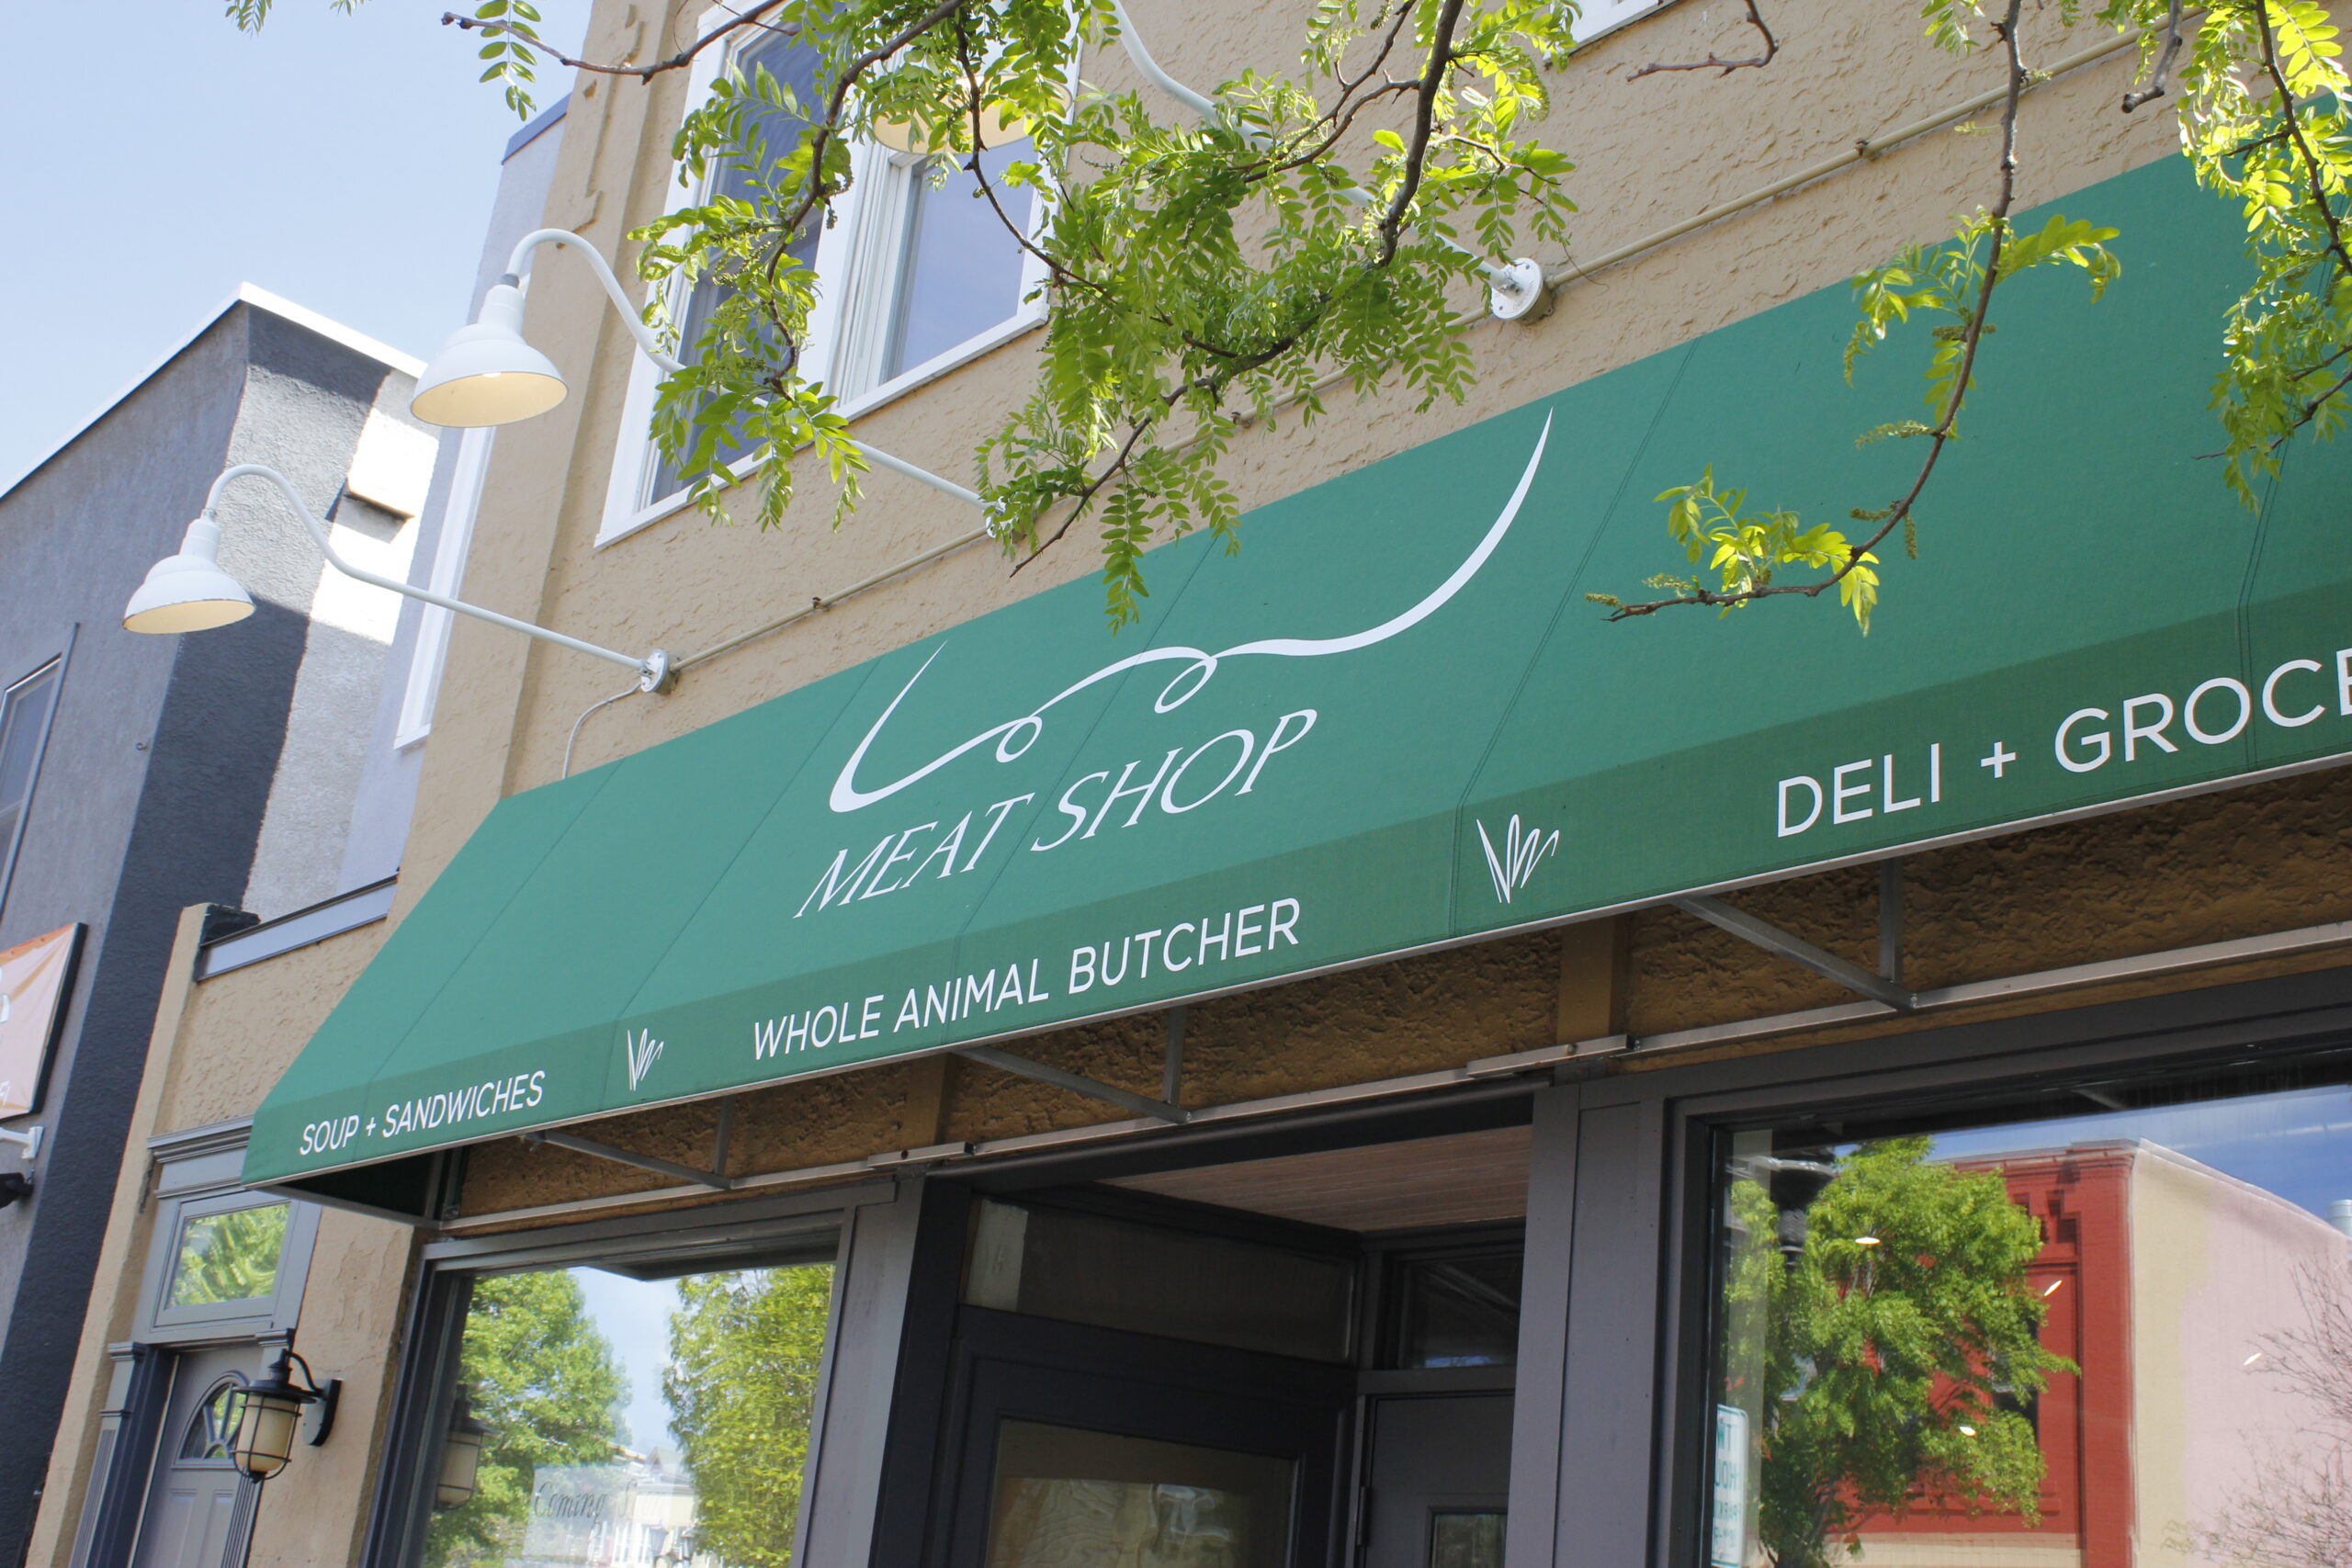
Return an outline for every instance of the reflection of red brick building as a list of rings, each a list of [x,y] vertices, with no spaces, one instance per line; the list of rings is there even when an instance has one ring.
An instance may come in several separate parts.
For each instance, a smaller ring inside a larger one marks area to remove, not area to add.
[[[2041,1220],[2046,1245],[2030,1269],[2031,1287],[2049,1303],[2042,1344],[2080,1366],[2081,1374],[2056,1377],[2031,1407],[2046,1466],[2040,1521],[1923,1496],[1900,1518],[1875,1517],[1863,1525],[1860,1568],[2188,1568],[2187,1529],[2244,1495],[2263,1435],[2294,1433],[2303,1423],[2294,1394],[2245,1365],[2263,1335],[2303,1321],[2294,1274],[2298,1263],[2341,1258],[2346,1238],[2307,1211],[2154,1144],[2118,1140],[1959,1162],[1962,1168],[2003,1171],[2011,1198]]]

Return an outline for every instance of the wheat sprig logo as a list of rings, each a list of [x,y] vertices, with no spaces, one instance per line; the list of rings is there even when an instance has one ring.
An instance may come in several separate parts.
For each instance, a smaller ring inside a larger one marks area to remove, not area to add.
[[[1510,905],[1516,891],[1526,886],[1540,863],[1558,850],[1560,832],[1523,828],[1520,816],[1512,814],[1504,831],[1504,845],[1499,852],[1482,821],[1476,824],[1498,901]]]
[[[654,1061],[662,1054],[664,1042],[650,1035],[650,1030],[640,1030],[624,1038],[626,1062],[630,1090],[634,1091],[639,1087]]]

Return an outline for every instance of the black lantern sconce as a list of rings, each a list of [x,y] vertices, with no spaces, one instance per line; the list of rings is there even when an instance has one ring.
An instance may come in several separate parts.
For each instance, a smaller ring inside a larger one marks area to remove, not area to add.
[[[449,1424],[444,1441],[434,1504],[436,1511],[458,1507],[472,1497],[478,1487],[478,1470],[490,1429],[473,1416],[466,1385],[459,1383]]]
[[[341,1387],[340,1379],[332,1379],[320,1387],[307,1361],[286,1345],[259,1381],[247,1385],[243,1392],[241,1416],[231,1455],[237,1468],[254,1482],[266,1482],[281,1472],[288,1462],[299,1438],[314,1447],[323,1444],[331,1432]],[[307,1438],[300,1433],[305,1408],[317,1404]],[[301,1384],[291,1381],[295,1365],[300,1366]]]

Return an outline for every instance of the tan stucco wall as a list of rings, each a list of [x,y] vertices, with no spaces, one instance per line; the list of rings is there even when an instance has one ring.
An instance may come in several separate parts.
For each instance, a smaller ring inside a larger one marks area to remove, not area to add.
[[[379,921],[194,986],[157,1111],[156,1134],[249,1115],[318,1025],[381,945],[389,927]]]

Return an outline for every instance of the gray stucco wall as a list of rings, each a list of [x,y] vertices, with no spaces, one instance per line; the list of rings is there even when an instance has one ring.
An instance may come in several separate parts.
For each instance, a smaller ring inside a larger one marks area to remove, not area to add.
[[[171,550],[224,463],[258,460],[283,468],[317,508],[334,504],[368,411],[391,372],[385,364],[267,311],[241,302],[0,500],[0,678],[16,679],[71,649],[13,879],[0,906],[0,947],[78,920],[88,931],[40,1109],[14,1124],[47,1129],[32,1198],[0,1212],[0,1405],[10,1429],[0,1448],[0,1564],[18,1562],[73,1358],[179,910],[189,903],[241,901],[286,737],[288,709],[304,662],[319,556],[299,523],[259,486],[238,487],[222,505],[222,564],[253,592],[257,613],[236,626],[187,637],[135,636],[119,626],[122,605],[152,563]]]
[[[396,874],[405,845],[422,764],[423,742],[398,745],[401,709],[411,683],[432,679],[432,662],[419,660],[424,605],[411,600],[401,609],[359,783],[341,872],[341,889],[359,887]],[[471,319],[483,296],[502,273],[516,240],[541,224],[561,138],[567,96],[519,130],[508,144],[473,286],[462,314],[451,316],[452,328]],[[455,494],[460,435],[453,431],[443,438],[418,530],[411,582],[428,584],[435,557],[453,525],[469,523],[473,496]]]

